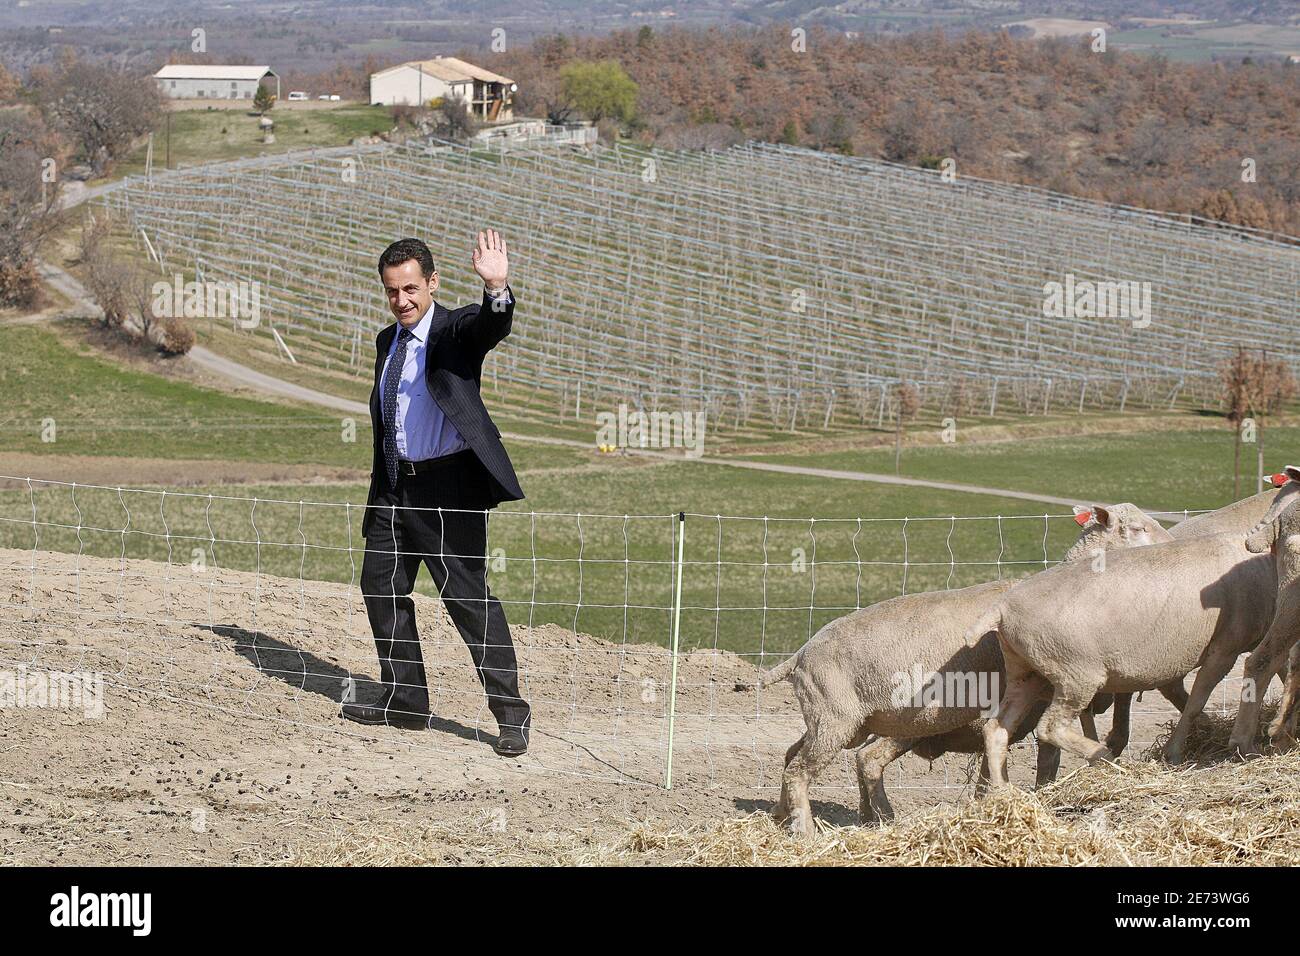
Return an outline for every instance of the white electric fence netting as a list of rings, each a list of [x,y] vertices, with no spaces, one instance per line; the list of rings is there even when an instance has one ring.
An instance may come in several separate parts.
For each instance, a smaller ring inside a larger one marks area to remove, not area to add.
[[[657,786],[675,781],[777,787],[785,750],[804,730],[789,683],[762,689],[757,679],[833,619],[890,597],[1024,575],[1057,563],[1079,532],[1070,515],[892,518],[802,518],[683,514],[577,514],[492,510],[485,558],[491,592],[503,605],[517,654],[520,690],[533,708],[533,734],[525,768]],[[109,713],[116,693],[148,694],[159,708],[196,706],[246,718],[231,734],[254,732],[259,719],[384,738],[389,745],[450,750],[471,760],[498,760],[482,742],[497,733],[470,655],[426,573],[417,580],[415,603],[433,718],[428,733],[368,728],[339,719],[341,703],[379,697],[379,666],[359,582],[366,544],[360,532],[364,507],[342,500],[302,501],[2,478],[0,496],[0,565],[6,574],[0,628],[0,669],[101,674]],[[971,779],[973,759],[954,756],[889,770],[892,787],[966,787]],[[1238,688],[1226,680],[1211,707],[1232,707]],[[847,757],[831,786],[856,787]],[[1143,707],[1175,714],[1155,695],[1148,695]]]

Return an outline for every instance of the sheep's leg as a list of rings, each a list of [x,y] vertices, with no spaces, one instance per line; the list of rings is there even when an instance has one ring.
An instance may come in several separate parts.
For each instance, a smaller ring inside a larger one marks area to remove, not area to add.
[[[884,770],[893,761],[911,749],[917,738],[898,738],[882,737],[855,752],[855,760],[860,790],[860,819],[863,824],[892,820],[895,814],[886,795],[883,779]]]
[[[980,764],[975,789],[975,795],[977,799],[981,798],[987,794],[991,785],[991,778],[987,753],[981,755]]]
[[[787,790],[783,782],[779,799],[773,808],[772,813],[775,820],[778,824],[785,823],[789,816],[789,806],[787,800]],[[799,738],[792,746],[787,749],[783,766],[788,768],[805,741],[806,735]]]
[[[1074,730],[1074,724],[1098,688],[1094,687],[1080,692],[1076,688],[1057,685],[1054,689],[1053,698],[1040,721],[1038,737],[1040,742],[1045,742],[1087,760],[1091,763],[1111,758],[1110,752],[1106,747]]]
[[[1085,736],[1094,741],[1099,739],[1097,733],[1094,714],[1089,709],[1085,708],[1079,715],[1079,720],[1081,728]]]
[[[853,742],[857,729],[847,724],[828,724],[824,721],[809,725],[802,744],[783,773],[783,789],[779,806],[787,807],[792,833],[811,838],[815,830],[808,793],[811,780]]]
[[[1287,666],[1287,675],[1284,685],[1284,693],[1275,718],[1270,727],[1270,741],[1274,748],[1280,749],[1295,744],[1300,735],[1297,731],[1297,717],[1300,717],[1300,642],[1291,648]]]
[[[1003,646],[1008,685],[996,714],[985,723],[984,732],[986,769],[990,786],[996,788],[1009,786],[1006,762],[1011,730],[1017,728],[1020,722],[1045,688],[1045,683],[1040,676],[1028,668],[1024,661]]]
[[[1295,642],[1295,632],[1288,619],[1290,615],[1279,614],[1275,618],[1263,640],[1249,656],[1245,665],[1241,698],[1229,745],[1236,753],[1244,754],[1256,752],[1255,743],[1258,727],[1261,700],[1273,676],[1283,664],[1290,648]]]
[[[1228,651],[1222,643],[1217,648],[1212,645],[1209,652],[1201,664],[1189,695],[1188,703],[1182,712],[1173,734],[1165,749],[1165,760],[1171,764],[1182,763],[1184,749],[1193,721],[1201,714],[1210,694],[1231,669],[1237,657],[1236,651]]]
[[[1181,712],[1187,708],[1189,697],[1181,678],[1162,685],[1157,689],[1165,699]]]
[[[1130,714],[1133,695],[1130,693],[1115,694],[1113,715],[1111,728],[1105,740],[1105,745],[1114,757],[1118,757],[1126,747],[1130,738]]]
[[[1037,743],[1036,768],[1036,775],[1035,788],[1042,787],[1054,781],[1058,775],[1061,755],[1060,748],[1039,739]]]

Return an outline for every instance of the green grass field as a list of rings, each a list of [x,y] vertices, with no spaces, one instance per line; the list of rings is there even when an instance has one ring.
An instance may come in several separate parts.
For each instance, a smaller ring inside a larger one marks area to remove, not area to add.
[[[982,444],[956,443],[904,449],[901,472],[907,476],[1108,502],[1131,501],[1152,510],[1215,509],[1233,500],[1233,433],[1229,428],[1180,430],[1174,425],[1170,430],[1029,439]],[[874,449],[809,455],[756,455],[753,459],[815,467],[893,474],[893,450]],[[1264,426],[1265,466],[1271,472],[1300,461],[1300,428],[1292,425],[1271,428]],[[1242,445],[1242,494],[1254,489],[1256,445]]]
[[[976,520],[897,520],[917,510],[914,491],[853,483],[821,490],[798,478],[673,462],[590,476],[524,474],[527,502],[506,503],[491,519],[492,585],[515,623],[554,623],[614,640],[667,642],[676,520],[676,506],[700,509],[687,517],[682,630],[684,648],[722,646],[737,651],[792,650],[817,626],[850,608],[900,593],[966,584],[1040,568],[1059,557],[1077,530],[1068,516]],[[362,557],[359,530],[363,484],[184,489],[184,493],[44,486],[0,492],[0,546],[165,561],[184,579],[194,562],[310,579],[356,583]],[[1010,514],[1032,511],[1007,500],[954,493],[933,495],[934,510],[953,513]],[[806,514],[854,515],[848,520],[807,520]],[[770,518],[718,518],[738,512]],[[564,505],[584,514],[551,514]],[[434,593],[426,575],[419,590]]]
[[[172,167],[222,161],[312,147],[344,146],[353,139],[388,131],[393,125],[391,108],[365,105],[348,105],[336,107],[308,109],[274,108],[268,114],[274,121],[275,144],[264,146],[257,116],[252,110],[216,109],[183,110],[171,112],[170,149]],[[114,168],[111,179],[145,172],[146,147],[140,146]],[[165,118],[154,135],[154,169],[163,169],[167,153],[167,126]]]
[[[528,499],[503,505],[491,520],[492,585],[516,623],[554,623],[614,640],[667,642],[677,512],[686,511],[682,646],[787,652],[842,611],[901,593],[962,585],[1039,569],[1060,556],[1078,531],[1065,509],[993,496],[764,473],[704,463],[600,456],[593,450],[512,441],[507,443]],[[8,413],[0,428],[7,451],[50,456],[52,476],[62,455],[338,466],[369,470],[369,423],[358,421],[355,443],[341,440],[341,415],[228,395],[143,369],[127,368],[94,350],[76,325],[0,328],[0,393]],[[364,483],[244,484],[149,490],[134,491],[36,484],[0,492],[0,546],[166,561],[182,576],[196,563],[336,582],[356,582],[362,556],[359,528]],[[1226,429],[1191,428],[1186,415],[1164,430],[908,448],[903,458],[905,475],[1171,509],[1216,507],[1230,499],[1231,435]],[[760,456],[763,460],[891,473],[892,450],[866,449],[834,453]],[[1300,459],[1300,427],[1268,429],[1270,468]],[[43,419],[55,418],[56,441],[42,442]],[[514,416],[536,433],[548,431],[545,420]],[[581,436],[583,427],[570,421],[552,430]],[[489,397],[489,405],[506,424],[513,416]],[[426,575],[419,589],[433,593]]]
[[[0,393],[6,410],[0,426],[5,451],[55,455],[77,455],[309,464],[370,470],[371,443],[369,418],[354,418],[355,429],[348,431],[345,414],[229,395],[159,374],[127,368],[80,342],[75,326],[66,325],[56,332],[33,326],[0,327],[0,351],[6,358],[0,369]],[[531,445],[519,450],[521,468],[569,467],[590,458],[580,452],[553,446]],[[52,435],[44,422],[53,418]]]
[[[1176,30],[1164,25],[1111,32],[1107,42],[1116,49],[1161,55],[1171,60],[1186,61],[1205,61],[1215,58],[1237,58],[1249,56],[1259,59],[1269,59],[1300,50],[1300,28],[1258,23],[1235,23],[1216,21],[1188,26]]]

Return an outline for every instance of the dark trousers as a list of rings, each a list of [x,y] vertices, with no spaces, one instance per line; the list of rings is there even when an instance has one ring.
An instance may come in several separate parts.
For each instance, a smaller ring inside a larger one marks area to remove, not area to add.
[[[484,506],[478,461],[469,449],[443,460],[432,472],[399,476],[397,485],[380,492],[371,514],[360,584],[376,644],[385,694],[381,699],[390,711],[427,714],[430,701],[411,596],[421,562],[427,567],[457,629],[467,646],[499,728],[522,728],[527,735],[531,709],[519,694],[516,657],[502,605],[489,591],[486,574],[487,511]],[[387,487],[386,476],[377,478]]]

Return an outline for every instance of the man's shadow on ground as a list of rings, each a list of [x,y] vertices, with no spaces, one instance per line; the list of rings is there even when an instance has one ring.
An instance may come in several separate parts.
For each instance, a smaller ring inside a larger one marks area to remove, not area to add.
[[[337,704],[342,705],[349,680],[354,683],[353,700],[360,701],[377,699],[383,687],[375,678],[362,674],[357,674],[259,631],[252,631],[232,625],[198,625],[203,629],[231,640],[233,648],[250,662],[263,675],[274,678],[305,692],[318,694]],[[497,735],[481,732],[451,719],[434,715],[430,718],[429,729],[476,742],[494,742]]]

